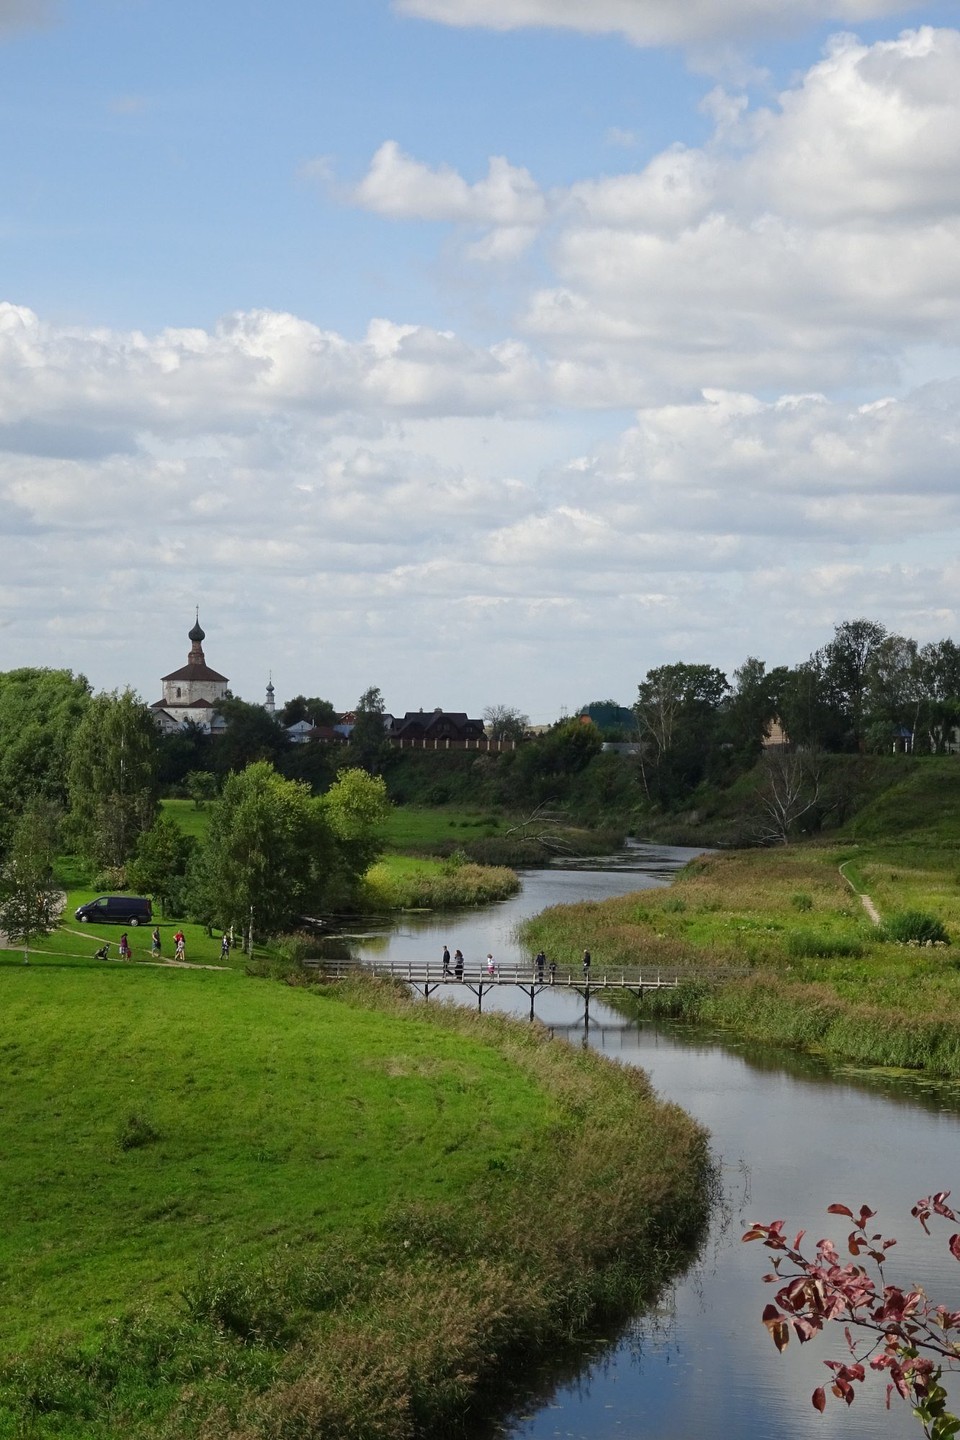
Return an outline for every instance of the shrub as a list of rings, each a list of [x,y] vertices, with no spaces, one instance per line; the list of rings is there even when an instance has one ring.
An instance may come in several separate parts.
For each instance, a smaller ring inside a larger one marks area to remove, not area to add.
[[[95,874],[91,882],[94,889],[104,893],[115,893],[125,891],[127,884],[126,866],[120,866],[103,868]]]
[[[903,911],[890,916],[883,927],[884,937],[899,944],[950,944],[950,937],[943,923],[935,917],[918,911]]]
[[[800,912],[809,912],[813,907],[813,902],[811,896],[805,892],[797,892],[791,896],[791,904],[793,908]]]
[[[142,1112],[131,1112],[117,1130],[117,1144],[123,1152],[141,1148],[157,1142],[161,1137],[160,1132]]]
[[[855,938],[828,934],[810,930],[795,930],[786,937],[786,945],[788,954],[795,958],[859,958],[863,953],[864,948],[861,942]]]

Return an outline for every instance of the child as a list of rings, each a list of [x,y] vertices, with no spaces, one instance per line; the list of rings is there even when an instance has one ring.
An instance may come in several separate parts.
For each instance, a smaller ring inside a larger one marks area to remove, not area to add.
[[[185,936],[179,928],[174,937],[175,949],[175,959],[182,961],[185,959]]]
[[[230,949],[230,938],[228,933],[224,932],[222,936],[220,955],[222,960],[226,960],[229,959]]]
[[[122,932],[118,947],[121,960],[129,960],[132,953],[129,946],[127,932]]]

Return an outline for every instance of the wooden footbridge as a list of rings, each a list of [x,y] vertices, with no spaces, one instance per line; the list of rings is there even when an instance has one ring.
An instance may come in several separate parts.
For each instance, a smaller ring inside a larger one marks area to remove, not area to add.
[[[314,969],[326,980],[337,981],[362,973],[406,983],[427,1001],[437,990],[454,999],[466,991],[476,997],[478,1010],[482,1012],[484,996],[502,987],[514,987],[529,996],[531,1021],[535,1016],[535,1001],[541,993],[560,990],[577,992],[583,999],[588,1020],[591,997],[602,999],[613,993],[625,991],[642,999],[644,994],[653,991],[678,988],[679,979],[644,973],[639,969],[624,969],[618,972],[604,971],[595,975],[573,968],[540,971],[528,965],[496,966],[492,972],[485,965],[467,964],[461,976],[437,963],[359,961],[339,959],[305,961],[308,967]]]

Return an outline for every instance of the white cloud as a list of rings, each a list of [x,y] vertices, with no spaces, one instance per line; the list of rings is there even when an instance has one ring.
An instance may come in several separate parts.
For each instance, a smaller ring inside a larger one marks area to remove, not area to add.
[[[325,692],[346,706],[373,680],[397,707],[433,689],[437,702],[480,708],[494,694],[506,694],[536,713],[577,701],[563,690],[566,676],[606,694],[616,677],[598,673],[598,635],[622,669],[624,694],[651,663],[696,651],[728,665],[750,652],[796,661],[844,614],[867,612],[927,639],[945,631],[958,597],[954,556],[960,525],[960,382],[929,386],[911,396],[845,406],[821,394],[792,394],[772,403],[747,392],[715,390],[693,403],[648,404],[618,439],[598,445],[583,416],[547,422],[568,378],[574,400],[582,386],[513,342],[478,351],[455,335],[380,321],[356,344],[285,314],[232,315],[213,331],[171,331],[152,336],[56,327],[10,305],[0,310],[0,507],[7,536],[4,583],[37,607],[39,634],[3,630],[5,664],[48,659],[90,670],[97,684],[132,677],[149,693],[176,655],[157,657],[146,671],[140,636],[157,634],[157,615],[188,614],[197,594],[211,612],[211,659],[249,697],[263,682],[252,661],[291,619],[299,648],[266,657],[304,688],[304,635],[322,649]],[[773,575],[779,588],[776,616],[757,599]],[[406,665],[412,642],[423,660],[413,696]],[[133,648],[121,660],[106,615]]]
[[[549,27],[570,29],[587,34],[619,33],[639,46],[695,45],[790,31],[817,23],[836,21],[855,24],[903,10],[902,0],[726,0],[722,5],[713,0],[583,0],[393,0],[398,12],[459,27],[482,27],[504,30],[526,27]]]
[[[545,214],[544,198],[527,170],[510,165],[504,157],[491,157],[487,177],[471,185],[451,167],[432,168],[405,154],[395,141],[387,141],[376,152],[366,175],[351,192],[355,204],[392,218],[451,221],[465,224],[516,227],[538,226]]]

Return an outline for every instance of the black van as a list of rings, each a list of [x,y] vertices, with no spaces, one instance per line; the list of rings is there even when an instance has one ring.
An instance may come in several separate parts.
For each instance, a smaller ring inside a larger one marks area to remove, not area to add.
[[[75,913],[76,920],[83,923],[124,923],[133,926],[150,923],[152,919],[152,906],[150,900],[146,898],[130,896],[113,896],[99,898],[80,906]]]

